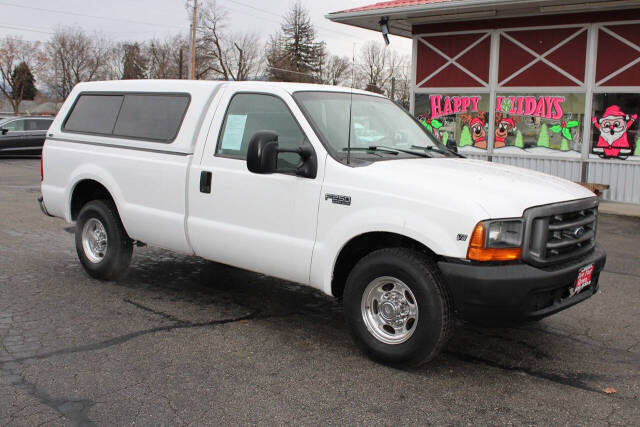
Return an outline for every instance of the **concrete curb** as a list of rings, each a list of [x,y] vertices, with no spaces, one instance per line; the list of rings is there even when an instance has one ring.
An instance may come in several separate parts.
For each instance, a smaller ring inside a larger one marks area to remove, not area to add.
[[[640,205],[636,204],[621,203],[613,202],[601,201],[599,207],[599,212],[601,213],[628,216],[640,217]]]

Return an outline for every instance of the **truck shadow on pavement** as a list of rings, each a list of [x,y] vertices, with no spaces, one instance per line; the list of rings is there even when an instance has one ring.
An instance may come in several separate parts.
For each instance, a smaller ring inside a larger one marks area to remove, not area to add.
[[[287,327],[295,330],[284,332],[281,326],[273,323],[262,323],[266,334],[294,336],[304,336],[319,343],[325,351],[337,353],[336,357],[367,357],[358,352],[348,336],[340,302],[313,289],[250,272],[188,256],[176,254],[153,248],[144,248],[137,251],[135,261],[126,277],[113,285],[131,290],[133,295],[123,301],[151,314],[172,322],[159,329],[207,327],[228,323],[288,318]],[[640,362],[640,358],[635,354],[613,349],[587,338],[576,337],[555,327],[552,321],[544,320],[538,322],[501,327],[485,327],[459,322],[454,336],[440,356],[425,366],[405,370],[408,374],[429,376],[455,369],[469,369],[481,376],[488,369],[495,369],[527,375],[585,391],[603,394],[603,385],[621,379],[616,375],[604,373],[590,366],[591,362],[617,364],[630,367]],[[576,354],[585,355],[582,362],[575,363]]]

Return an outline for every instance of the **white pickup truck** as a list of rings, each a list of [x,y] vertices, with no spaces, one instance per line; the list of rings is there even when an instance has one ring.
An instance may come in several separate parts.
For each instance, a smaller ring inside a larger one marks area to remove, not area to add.
[[[488,162],[466,159],[449,151],[403,110],[384,97],[367,92],[329,86],[259,82],[123,81],[81,83],[74,88],[50,128],[43,150],[41,207],[45,213],[76,223],[76,248],[81,263],[92,278],[115,280],[126,271],[137,241],[307,285],[344,300],[345,318],[357,345],[375,360],[396,365],[417,365],[435,357],[452,333],[454,318],[522,320],[542,318],[595,295],[606,256],[596,243],[597,198],[582,186],[544,174]]]

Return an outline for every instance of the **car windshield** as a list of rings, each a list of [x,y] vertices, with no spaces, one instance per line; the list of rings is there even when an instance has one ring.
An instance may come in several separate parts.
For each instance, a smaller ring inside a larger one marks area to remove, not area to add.
[[[415,153],[415,157],[442,157],[451,155],[446,148],[404,110],[388,99],[378,96],[337,92],[302,91],[294,94],[296,100],[325,144],[335,157],[342,159],[349,150],[352,156],[370,156],[372,161],[378,158],[400,157],[406,158]],[[351,130],[349,127],[351,115]],[[350,135],[350,144],[347,143]]]

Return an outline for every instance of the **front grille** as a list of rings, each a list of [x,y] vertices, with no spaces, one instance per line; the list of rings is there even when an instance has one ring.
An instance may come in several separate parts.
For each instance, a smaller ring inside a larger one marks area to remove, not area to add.
[[[590,198],[573,201],[535,207],[525,210],[525,233],[523,245],[523,260],[535,265],[542,266],[556,264],[570,259],[579,257],[591,251],[595,247],[598,202],[596,198]]]

